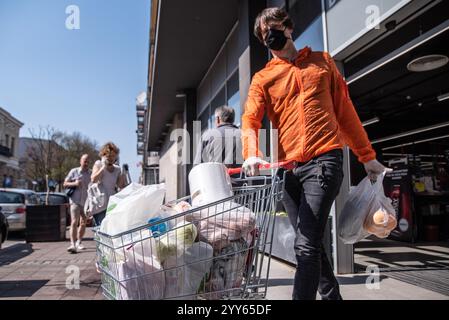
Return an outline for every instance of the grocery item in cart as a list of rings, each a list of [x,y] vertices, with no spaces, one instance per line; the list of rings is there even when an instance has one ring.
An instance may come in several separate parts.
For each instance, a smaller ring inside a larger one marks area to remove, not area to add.
[[[132,182],[132,183],[118,193],[110,197],[109,200],[107,208],[107,214],[111,212],[118,204],[120,202],[124,199],[142,188],[142,185]]]
[[[161,214],[160,209],[165,196],[165,187],[163,183],[159,185],[142,186],[131,192],[125,188],[122,192],[127,192],[126,196],[122,197],[120,195],[114,199],[115,207],[109,211],[102,223],[100,229],[102,233],[110,235],[115,235],[126,232],[138,227],[146,225],[148,220]]]
[[[185,251],[169,257],[164,261],[163,266],[165,270],[165,298],[170,299],[193,300],[197,298],[196,295],[201,288],[200,287],[204,280],[208,278],[211,269],[213,257],[213,248],[208,244],[204,242],[197,242],[186,248]]]
[[[160,208],[163,212],[165,217],[170,217],[169,224],[172,229],[177,223],[183,222],[187,220],[185,216],[181,214],[181,217],[177,218],[172,218],[175,216],[183,213],[192,209],[192,207],[188,202],[184,201],[180,201],[178,202],[174,202],[165,204]]]
[[[228,201],[220,204],[214,205],[206,209],[195,211],[191,214],[191,219],[197,223],[199,231],[200,238],[209,243],[213,246],[215,250],[220,250],[229,245],[231,241],[234,241],[242,238],[246,239],[250,233],[254,230],[256,223],[255,214],[247,208],[237,203]]]
[[[189,185],[191,193],[192,205],[197,206],[208,204],[217,201],[233,196],[232,183],[226,167],[221,163],[203,163],[194,167],[189,174]]]
[[[151,231],[153,237],[158,237],[166,233],[169,229],[168,223],[167,222],[163,222],[161,221],[165,218],[158,216],[154,218],[153,218],[148,221],[149,226],[149,230]]]
[[[183,252],[186,248],[192,245],[195,241],[197,237],[197,230],[196,226],[192,223],[186,222],[181,222],[176,225],[173,229],[157,238],[156,239],[156,250],[158,259],[163,262],[171,256],[177,256],[179,252]]]
[[[124,300],[158,300],[163,298],[165,290],[165,276],[162,266],[158,260],[154,255],[154,238],[149,238],[132,245],[114,250],[115,254],[112,259],[104,257],[101,261],[103,267],[112,277],[113,281],[108,281],[108,289],[115,299]]]
[[[217,300],[222,298],[227,295],[237,294],[240,292],[239,288],[241,287],[247,263],[248,251],[248,243],[243,239],[231,242],[227,247],[223,248],[220,252],[215,254],[212,266],[210,279],[205,286],[206,298],[208,299]]]

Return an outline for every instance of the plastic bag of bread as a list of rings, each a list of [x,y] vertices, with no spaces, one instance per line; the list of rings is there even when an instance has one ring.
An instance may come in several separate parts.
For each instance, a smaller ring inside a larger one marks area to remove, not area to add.
[[[378,203],[373,206],[370,213],[366,218],[363,226],[365,231],[378,237],[379,238],[387,238],[390,234],[397,226],[397,220],[395,216],[395,211],[388,199],[382,199],[380,195],[376,200]]]
[[[386,172],[384,171],[373,184],[367,176],[364,180],[351,191],[338,219],[338,234],[341,240],[346,244],[353,244],[371,235],[375,235],[380,238],[384,238],[388,237],[391,231],[396,228],[397,222],[395,215],[395,211],[391,204],[391,201],[385,195],[383,187],[383,182]]]

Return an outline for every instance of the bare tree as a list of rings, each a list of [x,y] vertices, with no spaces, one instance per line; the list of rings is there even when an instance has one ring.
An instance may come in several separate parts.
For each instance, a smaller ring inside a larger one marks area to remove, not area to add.
[[[39,127],[39,131],[30,128],[29,132],[32,138],[27,141],[26,151],[27,157],[26,161],[24,163],[26,167],[25,168],[26,178],[30,180],[39,182],[38,189],[42,190],[44,188],[45,178],[47,175],[52,179],[52,171],[55,166],[55,161],[58,157],[57,155],[64,152],[63,148],[59,144],[64,134],[48,126],[46,127]]]
[[[21,163],[27,180],[39,182],[37,188],[40,190],[45,190],[45,179],[47,175],[53,181],[59,186],[61,192],[64,179],[70,169],[79,165],[79,159],[82,154],[89,154],[93,161],[97,158],[98,150],[97,143],[77,132],[71,134],[67,134],[50,127],[39,127],[39,131],[30,130],[31,139],[29,139],[26,148],[26,159],[21,159]]]

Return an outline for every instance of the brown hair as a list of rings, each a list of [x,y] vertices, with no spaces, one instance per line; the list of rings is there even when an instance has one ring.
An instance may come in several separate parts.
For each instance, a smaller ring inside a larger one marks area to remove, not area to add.
[[[276,7],[267,8],[262,11],[256,18],[254,26],[254,35],[258,38],[261,43],[265,43],[262,35],[262,25],[269,25],[274,22],[282,23],[285,27],[293,29],[294,28],[294,24],[287,12],[283,9]]]
[[[107,142],[100,150],[100,154],[99,152],[100,157],[107,156],[112,152],[114,152],[118,155],[120,151],[118,147],[113,143],[111,142]]]

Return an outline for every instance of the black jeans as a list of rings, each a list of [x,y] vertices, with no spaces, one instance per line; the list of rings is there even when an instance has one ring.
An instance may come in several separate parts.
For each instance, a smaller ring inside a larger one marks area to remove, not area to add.
[[[341,300],[339,285],[335,277],[330,263],[324,250],[323,241],[324,232],[332,205],[339,192],[343,178],[343,150],[337,149],[321,155],[306,163],[298,163],[295,169],[286,173],[285,191],[283,203],[292,224],[296,232],[296,238],[294,246],[297,260],[297,268],[294,283],[293,300],[315,300],[318,290],[323,300]]]

